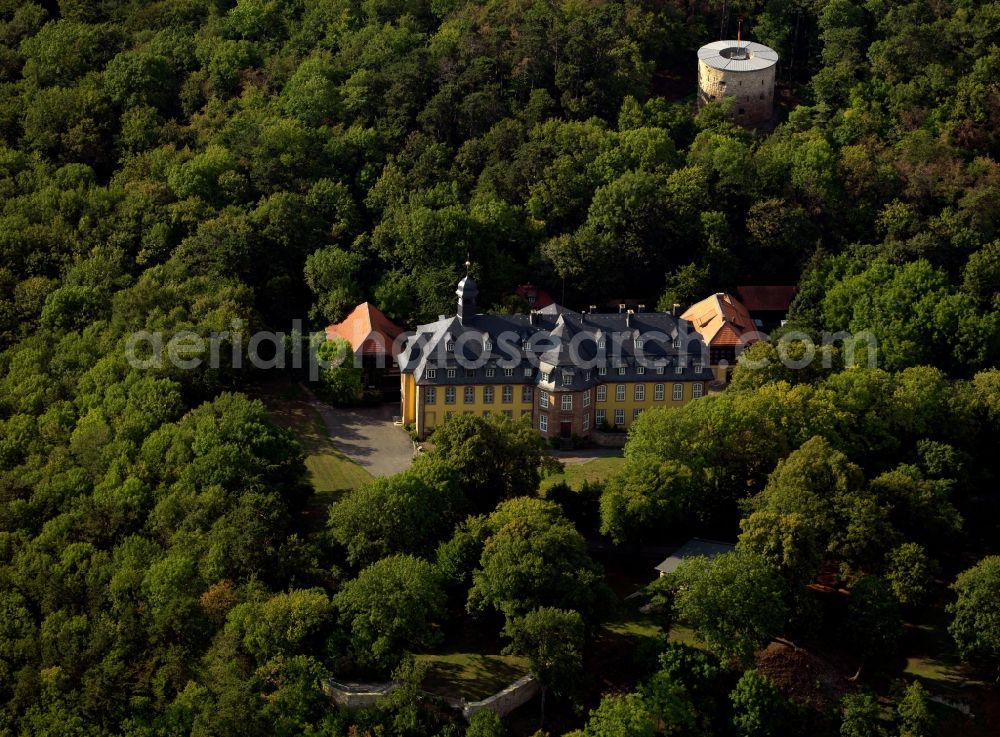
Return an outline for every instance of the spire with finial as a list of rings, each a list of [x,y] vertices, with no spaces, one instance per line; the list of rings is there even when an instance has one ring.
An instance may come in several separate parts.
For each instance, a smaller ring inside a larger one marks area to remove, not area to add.
[[[471,261],[467,260],[465,263],[467,275],[459,281],[456,293],[458,300],[457,316],[462,323],[471,318],[476,314],[476,300],[478,293],[478,286],[469,273],[471,269]]]

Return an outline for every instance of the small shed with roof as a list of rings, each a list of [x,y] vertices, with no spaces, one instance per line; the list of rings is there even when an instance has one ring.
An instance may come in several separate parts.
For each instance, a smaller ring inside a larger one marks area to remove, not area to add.
[[[735,544],[699,538],[692,538],[654,568],[659,572],[661,577],[669,574],[675,571],[685,559],[695,557],[713,557],[731,552],[735,549]]]

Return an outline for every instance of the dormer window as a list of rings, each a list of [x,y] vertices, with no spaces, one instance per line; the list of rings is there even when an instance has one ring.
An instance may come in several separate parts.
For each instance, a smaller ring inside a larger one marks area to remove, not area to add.
[[[427,378],[432,380],[436,378],[436,369],[428,369],[426,373],[427,377]]]
[[[572,373],[562,373],[562,383],[564,386],[568,386],[572,384],[573,377]]]
[[[453,341],[448,341],[446,345],[447,351],[450,352],[454,352],[455,348],[455,342]]]
[[[597,344],[598,348],[602,349],[606,348],[606,338],[602,337],[598,339]]]
[[[522,350],[527,351],[530,349],[530,345],[529,340],[524,340],[522,343]]]
[[[703,367],[702,369],[702,364],[698,363],[694,363],[694,371],[699,374],[702,373]]]
[[[673,346],[675,349],[681,347],[681,339],[680,335],[679,335],[674,338],[673,342]]]
[[[636,338],[634,341],[635,348],[638,349],[642,349],[644,345],[644,340],[641,338]]]
[[[484,342],[484,349],[487,351],[492,351],[493,347],[492,341],[488,338],[486,338]]]

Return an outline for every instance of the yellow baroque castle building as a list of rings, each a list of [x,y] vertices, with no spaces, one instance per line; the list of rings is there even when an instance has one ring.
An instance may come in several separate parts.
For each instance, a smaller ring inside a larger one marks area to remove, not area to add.
[[[415,428],[418,437],[423,438],[453,415],[499,412],[513,418],[530,418],[531,425],[546,438],[588,437],[601,428],[627,429],[646,408],[680,406],[705,394],[714,377],[708,364],[709,354],[703,340],[688,322],[671,313],[623,311],[616,313],[576,312],[554,304],[529,314],[491,315],[476,313],[477,285],[468,275],[458,283],[458,313],[418,327],[400,352],[402,422]]]

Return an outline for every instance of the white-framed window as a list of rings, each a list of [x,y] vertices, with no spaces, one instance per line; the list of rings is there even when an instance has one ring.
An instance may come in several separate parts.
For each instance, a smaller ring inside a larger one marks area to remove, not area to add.
[[[606,414],[604,409],[597,409],[595,419],[597,427],[601,427],[605,422]]]
[[[451,368],[446,371],[447,378],[455,378],[456,374],[456,369]]]
[[[645,401],[645,384],[636,384],[634,387],[634,401]]]
[[[582,431],[589,431],[590,427],[590,413],[584,413],[582,420]]]
[[[625,422],[625,413],[624,409],[615,409],[615,426],[623,426]]]
[[[603,402],[607,400],[607,385],[599,385],[596,390],[596,400],[599,402]]]
[[[607,367],[605,366],[602,366],[598,367],[598,375],[601,376],[606,376],[607,374]]]
[[[625,375],[626,373],[626,366],[623,365],[618,368],[618,374],[621,375]]]
[[[541,375],[541,381],[546,383],[550,381],[550,374],[547,372],[542,372]]]
[[[493,378],[495,375],[495,368],[491,367],[487,367],[485,373],[487,378]]]
[[[675,383],[673,386],[672,397],[673,401],[681,401],[683,398],[683,384],[679,383]]]
[[[654,385],[654,401],[663,401],[665,393],[664,390],[665,389],[664,384],[659,383]]]
[[[475,401],[475,388],[471,386],[464,387],[464,404],[473,404]]]
[[[677,335],[673,340],[673,346],[675,349],[681,347],[681,339],[680,335]]]
[[[502,403],[508,404],[513,402],[513,388],[509,385],[503,387],[502,392]]]
[[[643,366],[638,366],[637,365],[636,370],[637,375],[644,375],[645,373],[645,367]]]
[[[665,367],[661,365],[656,367],[656,374],[659,375],[663,375],[665,372]]]
[[[541,391],[539,397],[539,404],[540,408],[545,409],[549,409],[549,393],[545,391]]]
[[[455,346],[455,342],[453,341],[448,341],[446,347],[448,352],[454,352]]]
[[[483,390],[483,395],[484,403],[488,404],[492,404],[494,401],[494,387],[490,386],[486,386]]]
[[[522,343],[522,350],[527,351],[530,349],[530,341],[528,340],[523,340]]]
[[[634,410],[633,408],[633,420],[634,420],[638,419],[643,409],[639,408],[635,408]]]
[[[504,376],[509,378],[514,376],[514,368],[512,367],[508,367],[504,369]]]
[[[636,338],[634,341],[634,345],[636,349],[642,349],[644,346],[644,340],[641,338]]]
[[[493,347],[492,341],[490,339],[486,339],[484,343],[484,349],[487,351],[492,351]]]
[[[583,407],[586,408],[591,405],[591,392],[589,389],[584,392],[583,397]]]
[[[616,401],[620,402],[625,400],[625,384],[616,384]]]
[[[435,387],[425,387],[424,392],[424,398],[425,404],[436,404],[436,397],[437,396]]]
[[[539,416],[539,430],[545,434],[548,430],[548,419],[547,415],[541,414]]]
[[[436,379],[436,369],[427,369],[426,375],[428,379]]]
[[[703,368],[701,363],[695,363],[694,366],[694,371],[699,374],[702,373]]]
[[[573,377],[572,373],[564,372],[562,375],[562,382],[563,386],[571,386]]]
[[[700,383],[694,383],[692,387],[692,398],[696,399],[703,396],[703,384],[699,382]]]
[[[456,391],[455,387],[446,387],[445,392],[445,404],[455,404],[456,396]]]
[[[675,374],[679,375],[683,374],[684,370],[684,368],[681,364],[677,364],[676,366],[675,364]]]
[[[573,407],[573,395],[567,393],[561,395],[561,411],[571,411]]]
[[[597,348],[602,349],[606,348],[606,340],[604,337],[600,337],[597,342]]]
[[[584,372],[584,381],[590,381],[591,377],[591,373],[589,370]]]
[[[531,403],[533,398],[533,391],[531,386],[522,386],[522,403]]]
[[[529,378],[533,375],[533,369],[530,367],[526,367],[523,369],[523,373],[524,377]]]

